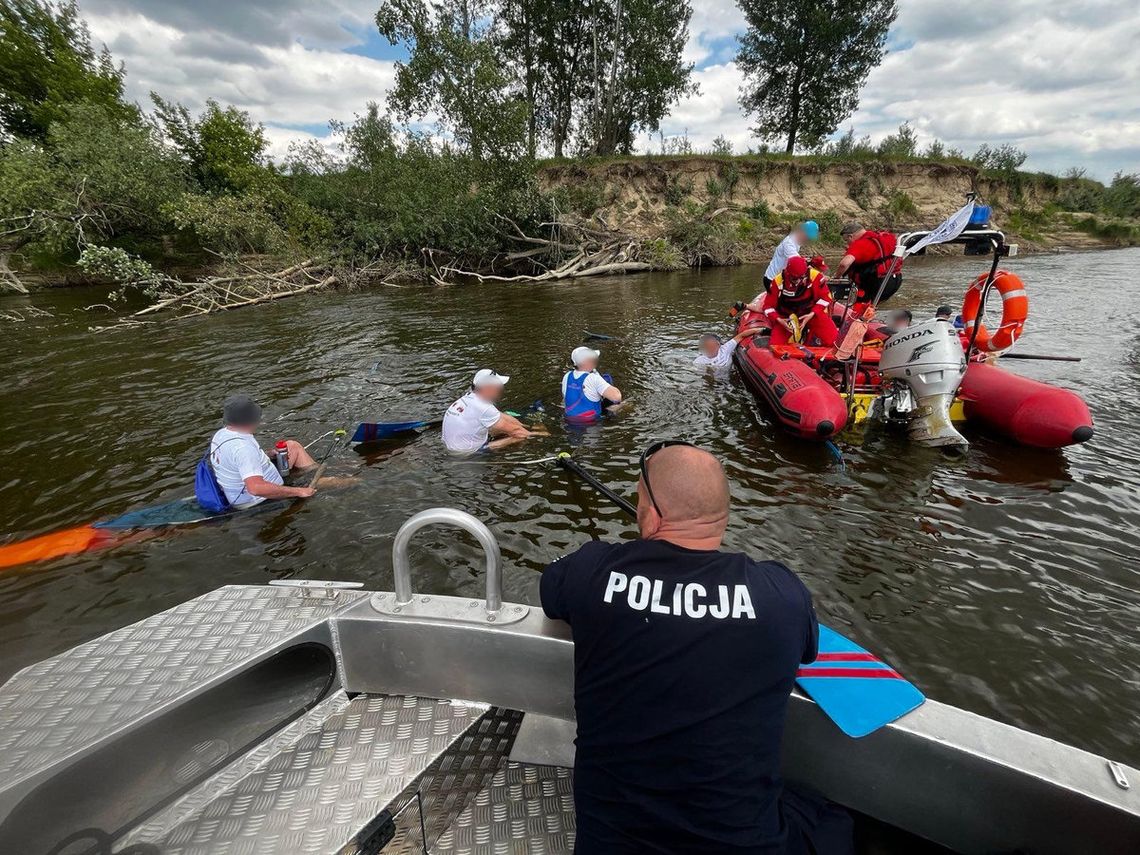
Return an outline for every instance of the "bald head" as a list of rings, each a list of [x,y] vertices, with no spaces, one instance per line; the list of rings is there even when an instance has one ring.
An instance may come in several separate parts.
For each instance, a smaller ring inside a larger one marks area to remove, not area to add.
[[[657,537],[695,548],[717,548],[727,525],[730,499],[728,482],[721,463],[710,453],[690,446],[669,446],[651,456],[646,463],[653,495],[661,514],[654,511],[643,482],[639,484],[639,525],[643,537]],[[704,545],[691,545],[698,540]]]

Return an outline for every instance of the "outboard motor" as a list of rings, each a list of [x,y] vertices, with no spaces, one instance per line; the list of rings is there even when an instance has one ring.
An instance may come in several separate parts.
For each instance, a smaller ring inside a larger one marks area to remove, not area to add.
[[[911,326],[892,336],[885,342],[879,368],[884,378],[890,381],[889,401],[884,401],[884,409],[889,411],[889,418],[906,418],[910,437],[914,441],[931,447],[968,446],[967,440],[952,426],[949,410],[967,368],[964,352],[956,332],[948,321],[932,319]]]

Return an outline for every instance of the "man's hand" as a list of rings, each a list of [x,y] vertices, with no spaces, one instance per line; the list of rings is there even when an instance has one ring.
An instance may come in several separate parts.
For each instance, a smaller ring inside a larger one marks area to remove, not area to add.
[[[777,317],[776,319],[779,324],[790,334],[795,335],[795,331],[789,320],[782,317]]]
[[[316,492],[314,488],[310,487],[298,487],[292,488],[296,497],[299,498],[308,498],[313,496]]]

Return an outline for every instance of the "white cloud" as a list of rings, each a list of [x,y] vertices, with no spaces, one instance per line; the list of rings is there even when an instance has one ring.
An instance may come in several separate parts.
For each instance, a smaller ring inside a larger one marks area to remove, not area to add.
[[[869,77],[857,111],[845,124],[877,140],[909,120],[924,143],[936,137],[971,154],[981,142],[1012,143],[1030,152],[1028,167],[1058,171],[1076,164],[1105,179],[1117,170],[1140,171],[1140,55],[1133,48],[1140,40],[1140,12],[1134,4],[1108,0],[1069,0],[1065,5],[1013,0],[1000,5],[963,6],[939,0],[902,0],[899,18],[890,35],[895,49]],[[333,118],[348,119],[370,100],[383,101],[394,77],[393,63],[345,52],[370,33],[377,0],[195,0],[85,0],[83,10],[97,39],[106,41],[117,59],[126,62],[129,96],[146,104],[151,89],[197,110],[208,96],[244,109],[268,126],[274,141],[312,130]],[[700,93],[680,102],[662,124],[666,136],[686,133],[697,148],[707,148],[718,134],[730,139],[739,151],[756,144],[737,102],[742,77],[732,60],[734,36],[744,29],[744,18],[734,0],[695,0],[686,59],[696,63]]]

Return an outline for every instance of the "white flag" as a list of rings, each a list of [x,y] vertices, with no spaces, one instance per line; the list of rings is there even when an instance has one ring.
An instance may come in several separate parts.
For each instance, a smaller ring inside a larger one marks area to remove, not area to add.
[[[919,241],[906,249],[905,255],[912,255],[928,245],[941,243],[952,240],[960,235],[968,224],[976,203],[972,200],[944,221]]]

